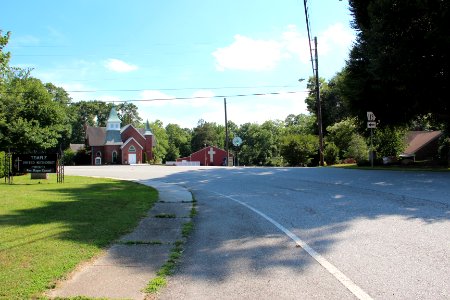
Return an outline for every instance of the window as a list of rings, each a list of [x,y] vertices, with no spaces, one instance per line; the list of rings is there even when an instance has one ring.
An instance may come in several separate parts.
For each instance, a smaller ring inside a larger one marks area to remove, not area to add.
[[[117,153],[118,152],[114,151],[112,153],[112,162],[115,163],[117,162]]]
[[[131,145],[129,148],[129,152],[136,152],[136,147],[135,149],[134,145]]]
[[[99,150],[96,154],[96,157],[101,157],[101,153]]]

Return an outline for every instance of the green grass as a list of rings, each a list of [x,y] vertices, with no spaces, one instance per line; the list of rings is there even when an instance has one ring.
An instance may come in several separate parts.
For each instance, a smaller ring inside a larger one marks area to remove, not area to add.
[[[156,277],[149,282],[144,292],[151,293],[155,293],[159,291],[159,290],[167,285],[167,277],[173,274],[177,263],[181,256],[183,252],[183,248],[184,242],[182,241],[176,241],[174,246],[170,253],[169,258],[165,264],[159,269],[157,273],[157,277]]]
[[[49,180],[30,180],[30,175],[14,178],[14,185],[4,184],[4,180],[0,181],[0,299],[28,299],[40,296],[47,289],[53,287],[55,282],[61,279],[79,263],[95,256],[122,235],[132,230],[157,200],[157,190],[136,183],[116,180],[66,176],[63,184],[56,183],[56,176],[52,174]]]

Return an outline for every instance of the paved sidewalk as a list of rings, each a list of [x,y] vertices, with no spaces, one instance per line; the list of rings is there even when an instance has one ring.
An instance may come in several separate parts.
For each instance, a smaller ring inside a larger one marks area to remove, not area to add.
[[[124,236],[103,255],[90,264],[75,272],[71,278],[61,283],[53,290],[48,293],[48,297],[68,297],[83,296],[97,298],[122,299],[144,299],[145,295],[142,291],[151,279],[155,277],[158,270],[167,260],[175,241],[182,239],[182,225],[189,221],[193,201],[191,193],[180,186],[151,180],[137,182],[156,188],[159,193],[159,200],[150,211],[147,217],[143,219],[134,231]],[[175,215],[175,218],[158,218],[157,215]]]

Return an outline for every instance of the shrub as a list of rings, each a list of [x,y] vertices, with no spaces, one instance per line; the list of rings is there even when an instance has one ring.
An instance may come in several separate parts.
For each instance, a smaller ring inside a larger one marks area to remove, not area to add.
[[[336,164],[339,160],[339,148],[332,142],[327,142],[324,151],[324,158],[327,164],[327,165],[331,165]]]
[[[316,153],[318,148],[318,137],[313,135],[302,135],[288,134],[282,138],[281,153],[289,165],[293,166],[306,165],[310,163],[313,157]]]
[[[346,154],[347,157],[355,159],[357,162],[368,159],[368,148],[367,144],[365,140],[361,135],[357,134],[353,134],[347,151]]]

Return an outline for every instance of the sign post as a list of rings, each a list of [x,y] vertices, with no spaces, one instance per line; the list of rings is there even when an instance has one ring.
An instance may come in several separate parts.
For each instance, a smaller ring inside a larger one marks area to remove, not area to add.
[[[371,133],[371,137],[370,156],[371,165],[372,169],[374,165],[374,161],[373,142],[373,129],[376,128],[376,124],[377,125],[375,121],[376,119],[376,117],[373,112],[367,112],[367,117],[368,121],[367,124],[367,128],[370,128]]]

